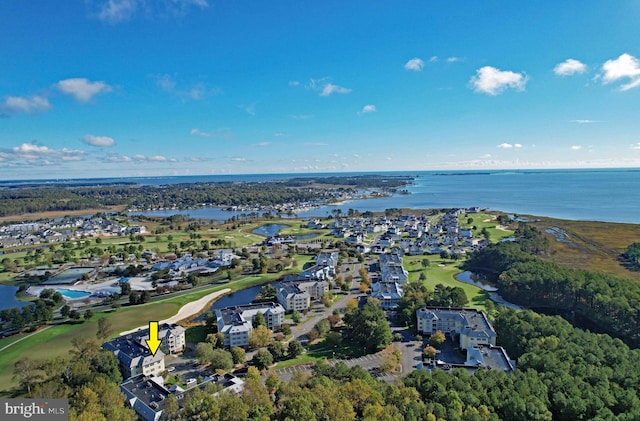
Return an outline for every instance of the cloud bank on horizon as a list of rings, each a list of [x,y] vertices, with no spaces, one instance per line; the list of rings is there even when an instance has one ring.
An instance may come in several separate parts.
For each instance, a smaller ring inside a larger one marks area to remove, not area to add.
[[[592,2],[588,8],[547,2],[537,5],[457,5],[383,0],[376,9],[366,10],[334,0],[312,1],[303,8],[291,0],[273,4],[250,4],[204,0],[89,0],[32,8],[22,3],[0,4],[0,37],[13,40],[2,54],[7,58],[0,90],[0,178],[173,175],[229,173],[265,173],[490,168],[609,167],[640,167],[640,125],[635,110],[640,109],[640,48],[631,40],[640,39],[640,8],[624,4],[608,5]],[[520,30],[531,12],[539,16],[539,35]],[[553,7],[554,14],[540,15],[539,8]],[[602,29],[596,36],[588,29],[595,26]],[[566,24],[560,29],[556,23],[561,17]]]

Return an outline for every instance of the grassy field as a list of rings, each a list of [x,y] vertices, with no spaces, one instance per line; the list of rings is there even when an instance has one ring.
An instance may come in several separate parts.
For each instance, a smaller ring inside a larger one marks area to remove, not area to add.
[[[553,252],[549,259],[553,261],[570,267],[594,271],[632,279],[640,282],[640,272],[626,269],[619,260],[620,254],[631,244],[640,240],[640,225],[634,224],[610,223],[602,222],[561,220],[548,218],[542,218],[534,224],[543,232],[553,227],[559,228],[567,234],[566,238],[559,242],[555,236],[549,233],[546,234],[553,248]]]
[[[460,262],[442,259],[438,256],[434,255],[428,256],[404,256],[404,266],[409,273],[409,282],[418,282],[420,273],[424,272],[427,278],[424,282],[429,289],[433,290],[437,284],[441,284],[451,287],[461,287],[465,292],[469,301],[468,306],[481,309],[484,309],[484,303],[489,297],[486,291],[472,285],[457,281],[453,276],[462,271]],[[426,269],[422,267],[422,260],[429,260],[430,264]]]
[[[39,360],[61,356],[66,356],[71,348],[71,341],[74,337],[87,338],[94,338],[97,330],[97,322],[100,318],[107,317],[113,327],[113,337],[120,332],[138,327],[150,320],[160,320],[165,319],[177,313],[184,304],[198,299],[208,294],[228,287],[233,291],[269,281],[282,274],[268,274],[258,276],[251,276],[227,283],[208,287],[189,292],[176,296],[158,299],[146,304],[97,313],[91,320],[75,324],[64,324],[53,326],[17,343],[0,353],[0,391],[7,391],[13,387],[12,376],[13,366],[17,360],[24,357]],[[8,338],[0,341],[1,347],[17,341],[26,334],[21,336]]]

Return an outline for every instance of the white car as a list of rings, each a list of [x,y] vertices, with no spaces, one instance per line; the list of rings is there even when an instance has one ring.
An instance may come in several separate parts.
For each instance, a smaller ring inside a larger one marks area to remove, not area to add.
[[[169,367],[167,371],[170,372],[172,372],[176,370],[177,369],[173,366],[171,367]]]

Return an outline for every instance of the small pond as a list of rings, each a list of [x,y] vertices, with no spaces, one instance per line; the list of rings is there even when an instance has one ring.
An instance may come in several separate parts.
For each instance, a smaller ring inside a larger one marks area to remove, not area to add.
[[[461,282],[468,284],[473,285],[486,291],[494,292],[498,290],[498,288],[483,280],[478,276],[469,271],[465,271],[455,275],[455,279]]]
[[[215,310],[230,307],[251,304],[252,302],[260,292],[262,286],[267,285],[264,284],[240,290],[222,297],[213,303],[207,312],[215,312]],[[281,283],[277,282],[272,282],[268,284],[273,286],[277,289]],[[198,317],[194,320],[204,320],[206,317],[206,313]]]
[[[0,310],[7,308],[20,308],[30,304],[30,303],[18,300],[16,297],[16,293],[19,288],[15,286],[11,286],[5,285],[0,284]]]
[[[282,229],[289,228],[289,225],[279,224],[267,224],[259,227],[253,230],[252,233],[268,237],[272,237],[277,236]],[[320,234],[314,233],[309,234],[293,235],[291,236],[297,240],[309,239],[317,237]]]

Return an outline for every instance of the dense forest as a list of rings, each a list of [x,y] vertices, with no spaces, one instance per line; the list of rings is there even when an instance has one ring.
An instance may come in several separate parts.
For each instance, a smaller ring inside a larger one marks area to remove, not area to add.
[[[531,241],[512,243],[498,243],[474,254],[466,263],[466,269],[484,274],[496,282],[503,297],[512,302],[541,310],[560,313],[585,325],[619,338],[634,347],[640,347],[640,285],[631,280],[583,270],[572,269],[541,258],[530,253],[532,247],[542,254],[544,249],[536,240],[531,240],[533,228],[526,228]]]
[[[348,368],[343,362],[332,366],[324,363],[316,364],[310,376],[298,371],[289,383],[281,383],[274,375],[266,373],[262,376],[253,366],[245,378],[245,390],[238,395],[224,393],[217,396],[197,390],[186,394],[180,411],[177,405],[168,405],[164,420],[293,420],[297,421],[344,420],[433,420],[466,421],[499,420],[517,421],[526,420],[637,420],[640,416],[640,351],[630,349],[618,339],[579,330],[560,317],[542,316],[530,311],[502,310],[494,322],[500,343],[517,359],[517,371],[512,374],[494,370],[481,369],[472,374],[463,369],[426,371],[417,369],[395,384],[382,383],[361,367]],[[128,420],[136,418],[124,405],[116,386],[121,379],[114,354],[100,349],[95,341],[75,341],[71,357],[37,362],[25,359],[16,364],[15,377],[27,395],[34,397],[69,397],[72,420]]]
[[[0,189],[0,217],[29,213],[52,211],[70,211],[120,205],[141,209],[160,208],[191,208],[205,205],[226,207],[235,206],[271,206],[288,203],[319,202],[329,201],[344,194],[355,194],[357,189],[394,189],[407,184],[412,179],[405,177],[355,176],[351,177],[306,178],[269,182],[226,182],[182,184],[155,186],[112,185],[85,187],[49,187]],[[331,187],[338,185],[342,187]]]

